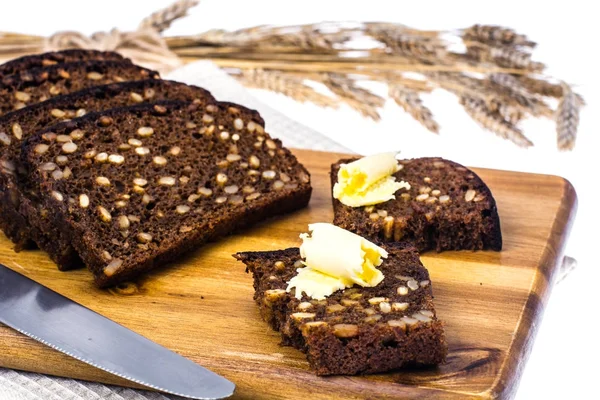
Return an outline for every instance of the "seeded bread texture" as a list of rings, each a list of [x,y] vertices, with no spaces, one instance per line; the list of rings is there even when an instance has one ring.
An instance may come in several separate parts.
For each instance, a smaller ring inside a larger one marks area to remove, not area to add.
[[[96,60],[101,60],[106,61],[110,60],[119,61],[125,61],[126,59],[116,52],[78,49],[69,49],[66,50],[26,56],[11,60],[1,65],[0,66],[0,78],[21,72],[33,68],[44,67],[72,62]]]
[[[0,115],[46,100],[59,95],[72,93],[90,87],[117,82],[155,78],[159,78],[158,73],[135,65],[127,61],[87,61],[54,65],[26,70],[3,78],[0,83]]]
[[[22,158],[28,169],[30,181],[40,189],[40,205],[47,210],[51,221],[72,244],[93,274],[97,285],[104,287],[132,278],[143,272],[168,262],[203,243],[269,217],[305,207],[311,195],[310,177],[307,171],[277,139],[271,139],[252,112],[242,107],[217,102],[205,106],[179,102],[166,102],[152,105],[145,104],[90,114],[72,121],[56,125],[33,136],[24,144]],[[55,176],[46,167],[60,156],[67,156],[68,177]],[[62,142],[68,134],[74,140]]]
[[[410,190],[400,189],[396,194],[396,199],[372,206],[360,207],[350,207],[343,204],[338,199],[333,199],[334,217],[334,224],[360,235],[378,241],[392,242],[405,241],[412,242],[420,251],[431,250],[439,251],[468,249],[473,250],[489,249],[499,251],[502,247],[502,238],[498,213],[495,200],[490,190],[478,175],[460,164],[440,158],[420,158],[400,161],[401,169],[394,175],[398,181],[403,180],[412,185]],[[344,159],[332,165],[331,176],[332,187],[337,181],[337,175],[341,164],[353,162],[357,159]]]
[[[39,210],[35,196],[35,187],[31,189],[19,163],[22,142],[34,133],[59,122],[82,116],[91,111],[99,111],[116,107],[167,99],[186,101],[194,101],[205,105],[216,100],[204,89],[176,82],[153,79],[148,80],[123,82],[94,87],[70,94],[57,97],[10,113],[0,118],[0,186],[0,227],[15,244],[17,251],[29,247],[32,241],[49,254],[62,270],[83,265],[73,248],[60,237],[60,232],[52,224],[48,224],[47,210]],[[67,157],[61,157],[55,160],[54,171],[63,171]],[[35,228],[26,220],[26,216],[43,227],[43,231]]]
[[[447,350],[442,322],[437,319],[432,299],[432,290],[428,272],[421,264],[415,248],[401,244],[383,245],[390,254],[379,268],[386,278],[376,287],[366,288],[358,286],[334,293],[325,300],[312,300],[305,295],[299,300],[295,298],[295,289],[290,293],[286,292],[287,283],[296,273],[296,269],[302,266],[298,247],[277,251],[237,253],[233,256],[247,265],[247,272],[253,273],[255,293],[254,297],[266,322],[282,334],[282,344],[292,346],[306,353],[310,365],[318,375],[329,375],[338,374],[351,375],[384,372],[407,366],[420,365],[435,365],[444,362]]]

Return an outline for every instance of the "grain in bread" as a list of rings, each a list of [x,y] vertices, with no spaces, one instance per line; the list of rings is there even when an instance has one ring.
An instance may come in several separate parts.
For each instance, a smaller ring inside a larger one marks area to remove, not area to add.
[[[65,50],[25,56],[8,61],[0,66],[0,79],[6,76],[22,72],[29,69],[43,67],[72,62],[98,60],[106,61],[110,60],[119,61],[126,61],[126,59],[118,53],[110,51],[102,51],[87,49],[70,49]]]
[[[82,61],[29,69],[3,78],[0,82],[0,115],[46,100],[59,95],[67,94],[91,87],[110,83],[155,78],[159,77],[158,73],[135,65],[127,61]]]

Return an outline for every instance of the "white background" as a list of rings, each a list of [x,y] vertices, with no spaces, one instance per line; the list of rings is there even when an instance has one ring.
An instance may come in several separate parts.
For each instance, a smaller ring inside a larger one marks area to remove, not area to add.
[[[579,266],[569,277],[555,288],[517,396],[518,399],[545,398],[588,398],[595,392],[596,362],[600,356],[592,322],[596,319],[598,264],[594,249],[600,223],[597,208],[599,194],[597,153],[600,142],[597,125],[599,97],[598,66],[596,59],[597,15],[591,1],[505,1],[499,2],[469,1],[337,1],[315,0],[283,1],[228,1],[204,0],[187,18],[176,23],[166,34],[191,34],[214,28],[234,29],[261,24],[294,24],[336,20],[393,21],[425,29],[451,30],[469,26],[475,23],[506,25],[526,34],[539,43],[534,58],[548,65],[547,73],[573,84],[586,99],[587,106],[582,113],[579,138],[574,153],[556,152],[554,124],[549,121],[525,121],[523,128],[536,145],[533,149],[523,150],[482,130],[466,116],[451,95],[438,91],[425,99],[442,127],[439,137],[429,133],[389,101],[382,113],[383,120],[377,123],[364,119],[349,109],[325,110],[309,104],[302,105],[279,95],[255,91],[260,100],[360,153],[369,153],[400,148],[406,156],[439,155],[468,165],[554,174],[568,178],[576,187],[579,198],[579,214],[566,252],[579,261]],[[76,30],[86,33],[113,28],[134,29],[142,18],[153,11],[169,4],[169,0],[132,1],[118,0],[78,1],[74,0],[28,1],[3,0],[0,16],[0,30],[48,35],[58,30]]]

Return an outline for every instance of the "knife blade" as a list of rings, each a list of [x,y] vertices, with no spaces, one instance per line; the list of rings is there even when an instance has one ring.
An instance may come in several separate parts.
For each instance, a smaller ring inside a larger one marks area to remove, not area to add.
[[[0,264],[0,322],[42,343],[68,355],[93,366],[136,383],[167,393],[195,399],[218,399],[232,395],[235,387],[233,383],[218,375],[81,305]]]

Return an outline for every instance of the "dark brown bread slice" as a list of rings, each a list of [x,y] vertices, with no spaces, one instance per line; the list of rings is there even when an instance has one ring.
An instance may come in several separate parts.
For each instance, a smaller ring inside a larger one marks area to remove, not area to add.
[[[109,61],[107,60],[123,61],[128,60],[116,52],[78,49],[70,49],[66,50],[26,56],[11,60],[1,65],[0,66],[0,79],[6,76],[22,72],[22,71],[34,68],[43,67],[71,62],[98,60]]]
[[[34,68],[3,78],[0,84],[0,115],[33,104],[37,103],[62,94],[67,94],[91,87],[116,82],[154,78],[159,78],[158,73],[135,65],[127,61],[87,61],[53,65],[48,67]]]
[[[311,190],[309,174],[290,152],[282,146],[279,140],[271,139],[254,117],[255,113],[240,106],[224,105],[216,102],[205,106],[179,102],[165,102],[152,105],[145,104],[90,114],[72,121],[56,125],[31,137],[24,145],[22,157],[30,173],[31,182],[40,188],[40,203],[64,238],[71,243],[94,275],[96,284],[102,287],[132,278],[143,272],[172,260],[205,242],[261,220],[305,206],[309,201]],[[67,156],[68,177],[57,180],[47,163],[55,163],[58,156]],[[83,137],[72,142],[61,142],[63,135],[73,135],[74,131],[83,133]],[[129,144],[131,149],[123,149],[122,144]]]
[[[490,190],[477,174],[461,165],[441,158],[420,158],[408,160],[401,160],[402,169],[394,175],[397,179],[407,181],[411,186],[410,190],[401,189],[396,194],[396,199],[369,207],[350,207],[333,198],[334,224],[360,235],[379,241],[410,241],[421,251],[434,249],[438,251],[468,249],[472,250],[489,249],[499,251],[502,247],[502,238],[499,218],[495,200]],[[357,159],[346,159],[332,165],[331,176],[332,188],[336,181],[340,164],[352,162]]]
[[[306,353],[309,363],[318,375],[344,374],[349,375],[383,372],[411,365],[435,365],[444,361],[447,351],[443,327],[435,314],[428,271],[424,268],[414,247],[399,244],[383,245],[390,255],[378,268],[384,273],[384,279],[377,287],[365,288],[358,286],[334,293],[325,300],[312,300],[305,295],[299,300],[295,298],[295,289],[290,293],[286,292],[287,283],[296,273],[296,269],[302,266],[298,247],[279,251],[237,253],[234,257],[244,262],[254,278],[255,298],[263,317],[273,329],[280,331],[284,345],[290,345]]]
[[[10,113],[0,118],[0,204],[0,227],[15,244],[17,251],[29,247],[31,239],[42,249],[49,253],[54,261],[63,269],[83,265],[71,245],[64,248],[56,244],[65,242],[56,239],[61,233],[51,225],[44,228],[44,233],[35,228],[24,219],[26,214],[35,221],[46,219],[38,211],[34,197],[28,189],[26,177],[18,173],[22,141],[34,133],[59,122],[67,120],[90,111],[99,111],[120,106],[132,105],[141,102],[168,99],[186,101],[196,101],[202,104],[214,102],[214,98],[204,89],[176,82],[154,79],[124,82],[94,87],[67,95],[57,97]],[[6,146],[6,137],[11,142]]]

